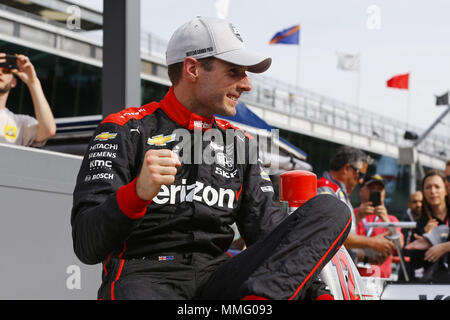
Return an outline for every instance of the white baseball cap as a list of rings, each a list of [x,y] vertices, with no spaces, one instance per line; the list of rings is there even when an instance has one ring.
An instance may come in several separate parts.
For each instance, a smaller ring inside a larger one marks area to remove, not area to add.
[[[265,57],[247,50],[240,35],[238,30],[229,22],[223,19],[206,17],[197,17],[178,28],[172,36],[168,44],[166,55],[166,63],[169,65],[183,61],[187,57],[193,57],[197,59],[212,57],[234,64],[241,66],[247,66],[249,72],[256,73],[261,73],[265,71],[270,67],[272,60],[270,57]]]

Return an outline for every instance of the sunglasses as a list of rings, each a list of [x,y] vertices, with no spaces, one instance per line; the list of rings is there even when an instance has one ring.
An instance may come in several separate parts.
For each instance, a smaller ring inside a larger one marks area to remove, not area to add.
[[[354,167],[354,166],[350,164],[350,166],[358,175],[358,180],[363,179],[365,178],[366,174],[362,172],[358,169]]]
[[[12,70],[2,67],[1,69],[0,67],[0,70],[3,72],[1,73],[7,74],[11,74],[12,72]]]

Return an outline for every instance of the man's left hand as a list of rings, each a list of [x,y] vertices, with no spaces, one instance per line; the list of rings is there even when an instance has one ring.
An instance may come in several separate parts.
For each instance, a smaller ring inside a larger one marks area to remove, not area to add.
[[[11,71],[19,78],[28,86],[34,82],[39,81],[34,67],[27,56],[16,54],[17,60],[18,69],[19,70],[15,69]]]

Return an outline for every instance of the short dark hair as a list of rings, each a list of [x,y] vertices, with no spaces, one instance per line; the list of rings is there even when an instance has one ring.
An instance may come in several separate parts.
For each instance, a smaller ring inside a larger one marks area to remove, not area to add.
[[[330,163],[330,171],[337,171],[344,167],[348,163],[356,167],[358,162],[364,162],[368,164],[371,164],[371,159],[367,154],[360,150],[349,146],[345,146],[339,148],[335,155],[331,158]]]
[[[171,82],[173,86],[177,85],[179,82],[181,78],[184,62],[177,62],[179,63],[172,64],[168,66],[168,75]],[[212,65],[215,58],[213,57],[207,57],[209,58],[198,59],[199,62],[203,68],[207,71],[211,71],[213,67]]]
[[[449,166],[450,166],[450,159],[446,161],[446,167]]]

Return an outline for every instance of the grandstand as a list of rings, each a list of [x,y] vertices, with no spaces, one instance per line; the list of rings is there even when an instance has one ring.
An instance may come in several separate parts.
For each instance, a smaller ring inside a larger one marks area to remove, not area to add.
[[[22,1],[9,0],[0,5],[0,51],[21,52],[29,56],[34,63],[57,122],[57,135],[48,142],[46,149],[82,154],[87,139],[102,118],[101,86],[102,50],[102,13],[81,6],[82,18],[79,29],[72,30],[67,24],[69,1],[46,1],[34,0],[27,4]],[[288,83],[258,75],[252,78],[253,90],[241,96],[241,102],[246,104],[248,108],[272,126],[280,129],[280,135],[308,153],[318,144],[325,144],[332,153],[335,145],[351,145],[369,152],[376,160],[386,157],[394,161],[399,158],[399,149],[412,146],[413,141],[403,139],[406,130],[421,134],[424,130],[390,118]],[[164,56],[166,40],[144,30],[141,34],[141,104],[162,98],[170,85],[167,74]],[[421,167],[442,169],[450,151],[450,138],[432,133],[418,146],[418,159]],[[12,92],[9,103],[12,111],[18,113],[33,114],[32,105],[26,91],[20,87]],[[326,165],[311,157],[309,161],[319,175],[324,170]]]

